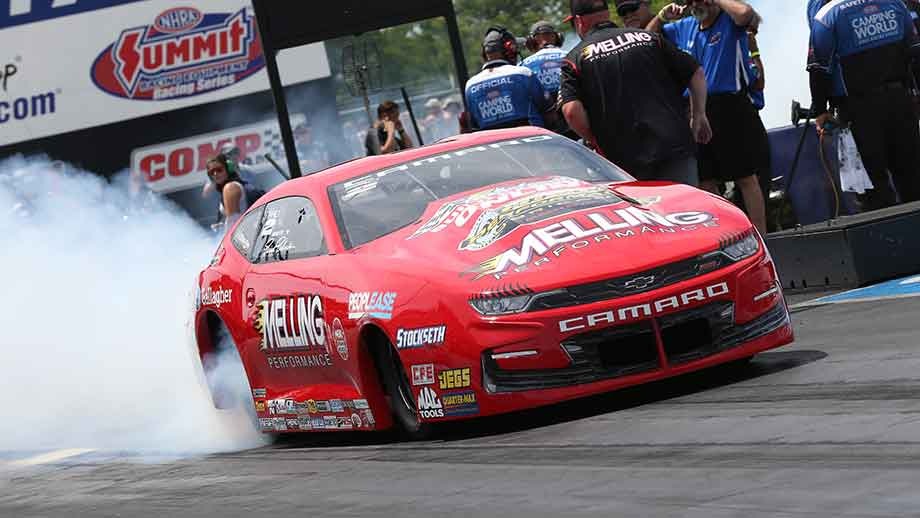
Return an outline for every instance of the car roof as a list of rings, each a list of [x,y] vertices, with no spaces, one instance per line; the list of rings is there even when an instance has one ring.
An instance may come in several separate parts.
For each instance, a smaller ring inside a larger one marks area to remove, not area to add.
[[[484,131],[446,138],[436,143],[391,154],[355,159],[303,177],[285,182],[274,189],[265,197],[266,201],[326,188],[330,185],[338,183],[376,171],[383,170],[398,165],[436,155],[504,140],[540,135],[554,134],[546,129],[535,127],[521,127],[508,129]]]

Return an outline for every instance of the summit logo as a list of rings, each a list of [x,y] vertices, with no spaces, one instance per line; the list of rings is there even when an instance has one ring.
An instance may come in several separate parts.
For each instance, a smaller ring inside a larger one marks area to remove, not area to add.
[[[264,68],[265,60],[257,35],[254,18],[244,8],[235,13],[205,14],[192,7],[178,7],[166,11],[157,16],[150,25],[129,28],[122,31],[115,42],[103,50],[94,63],[91,72],[92,79],[100,89],[115,96],[138,100],[163,100],[203,94],[233,85]]]

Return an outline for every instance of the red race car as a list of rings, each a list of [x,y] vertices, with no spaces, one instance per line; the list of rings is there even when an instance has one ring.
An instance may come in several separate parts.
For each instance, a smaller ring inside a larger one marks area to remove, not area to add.
[[[771,257],[745,214],[724,200],[691,187],[661,182],[637,182],[610,162],[565,138],[535,127],[479,133],[396,154],[357,160],[281,185],[260,199],[225,237],[209,266],[200,273],[194,323],[201,358],[216,351],[224,328],[240,353],[263,432],[380,430],[399,425],[411,435],[424,435],[433,423],[517,411],[657,380],[752,356],[793,341],[789,315]]]

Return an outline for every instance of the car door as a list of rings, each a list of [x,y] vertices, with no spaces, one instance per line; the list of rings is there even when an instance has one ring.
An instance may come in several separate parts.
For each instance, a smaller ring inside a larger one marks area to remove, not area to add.
[[[244,282],[248,315],[252,333],[248,348],[251,352],[253,388],[269,387],[273,395],[310,385],[340,381],[333,356],[327,314],[328,301],[323,280],[330,259],[315,206],[308,197],[292,196],[267,203],[250,257],[251,267]]]

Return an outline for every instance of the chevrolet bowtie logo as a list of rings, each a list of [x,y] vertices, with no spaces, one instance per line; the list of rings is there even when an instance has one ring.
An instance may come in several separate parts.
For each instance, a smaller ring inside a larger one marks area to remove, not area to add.
[[[630,290],[640,290],[646,288],[650,286],[655,283],[656,277],[654,276],[645,276],[632,279],[624,283],[624,288]]]

